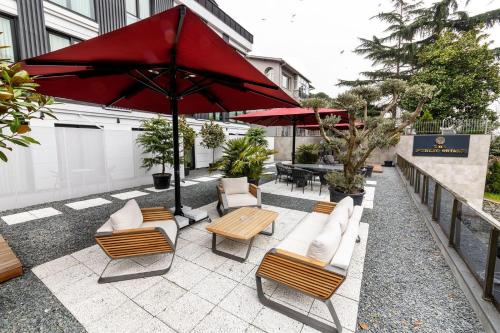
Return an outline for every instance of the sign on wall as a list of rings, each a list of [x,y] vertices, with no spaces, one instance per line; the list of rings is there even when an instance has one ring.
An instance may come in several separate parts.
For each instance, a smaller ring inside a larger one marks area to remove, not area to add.
[[[446,157],[468,157],[470,137],[470,135],[415,135],[413,145],[413,156],[423,156]]]

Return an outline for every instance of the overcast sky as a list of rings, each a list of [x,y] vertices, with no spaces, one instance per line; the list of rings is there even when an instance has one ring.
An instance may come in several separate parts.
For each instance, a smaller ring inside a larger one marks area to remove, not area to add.
[[[306,76],[316,88],[315,92],[323,91],[334,96],[343,89],[335,85],[339,79],[356,79],[359,72],[370,69],[371,63],[352,52],[359,43],[357,37],[371,38],[374,34],[380,35],[385,26],[376,20],[369,20],[373,15],[390,8],[390,0],[346,0],[340,1],[328,0],[216,0],[220,7],[254,35],[254,42],[252,54],[283,58]],[[466,9],[472,14],[500,7],[500,0],[472,0]],[[500,47],[500,26],[489,32],[495,45]]]

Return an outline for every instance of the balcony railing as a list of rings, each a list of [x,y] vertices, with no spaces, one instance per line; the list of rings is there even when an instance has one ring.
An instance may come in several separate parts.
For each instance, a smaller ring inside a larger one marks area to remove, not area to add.
[[[500,222],[488,214],[474,207],[466,200],[436,180],[427,173],[402,157],[397,155],[397,164],[403,174],[418,195],[422,204],[426,206],[434,222],[438,224],[448,239],[448,245],[454,249],[466,264],[472,274],[482,287],[483,291],[483,298],[493,302],[500,311],[500,259],[499,239]]]
[[[211,13],[247,40],[251,43],[253,43],[253,35],[245,29],[216,5],[213,1],[209,0],[195,0],[205,8]]]
[[[444,120],[418,121],[406,128],[405,133],[406,135],[427,134],[447,134],[445,135],[454,134],[489,134],[499,126],[496,123],[486,119],[446,119]]]

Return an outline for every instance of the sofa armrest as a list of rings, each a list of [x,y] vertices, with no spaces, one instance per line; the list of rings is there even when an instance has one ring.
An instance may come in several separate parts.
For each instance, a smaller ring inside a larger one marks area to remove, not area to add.
[[[227,196],[224,191],[222,184],[220,184],[216,186],[219,202],[219,203],[224,209],[228,209],[229,207],[227,199]]]
[[[143,221],[146,222],[156,221],[167,220],[175,220],[174,216],[173,215],[169,210],[162,207],[157,207],[153,208],[145,208],[141,209],[141,210],[143,217]]]
[[[330,214],[334,209],[336,207],[336,203],[334,202],[326,202],[321,201],[317,202],[313,209],[314,212],[322,213],[326,214]]]
[[[300,263],[315,267],[322,268],[327,267],[329,263],[318,260],[304,256],[300,255],[281,249],[277,248],[279,249],[275,249],[276,254],[280,256],[300,262]]]

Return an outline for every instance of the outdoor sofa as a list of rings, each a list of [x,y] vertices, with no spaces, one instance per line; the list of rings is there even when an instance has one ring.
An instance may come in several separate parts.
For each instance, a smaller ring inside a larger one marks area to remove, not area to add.
[[[168,210],[162,207],[146,208],[140,209],[136,201],[132,199],[125,204],[125,206],[110,216],[106,223],[99,228],[95,235],[96,242],[111,259],[104,269],[97,283],[106,283],[141,278],[165,274],[170,268],[173,261],[179,230],[179,226],[173,214]],[[105,271],[113,260],[133,257],[138,256],[161,254],[162,253],[171,253],[172,257],[167,267],[157,270],[130,274],[110,276],[104,276]]]
[[[259,187],[253,184],[249,183],[247,177],[240,177],[238,178],[222,178],[220,183],[217,186],[218,199],[217,210],[220,216],[222,216],[232,210],[243,207],[256,207],[261,208],[261,191]]]
[[[324,202],[318,202],[311,213],[306,216],[285,239],[274,248],[266,253],[256,273],[256,280],[258,296],[262,304],[323,332],[342,332],[342,327],[330,299],[346,278],[354,248],[356,242],[359,242],[359,225],[363,210],[361,206],[354,206],[352,198],[348,197],[338,203]],[[333,319],[335,327],[330,326],[322,322],[267,298],[262,290],[262,278],[274,281],[320,300],[325,303]]]

